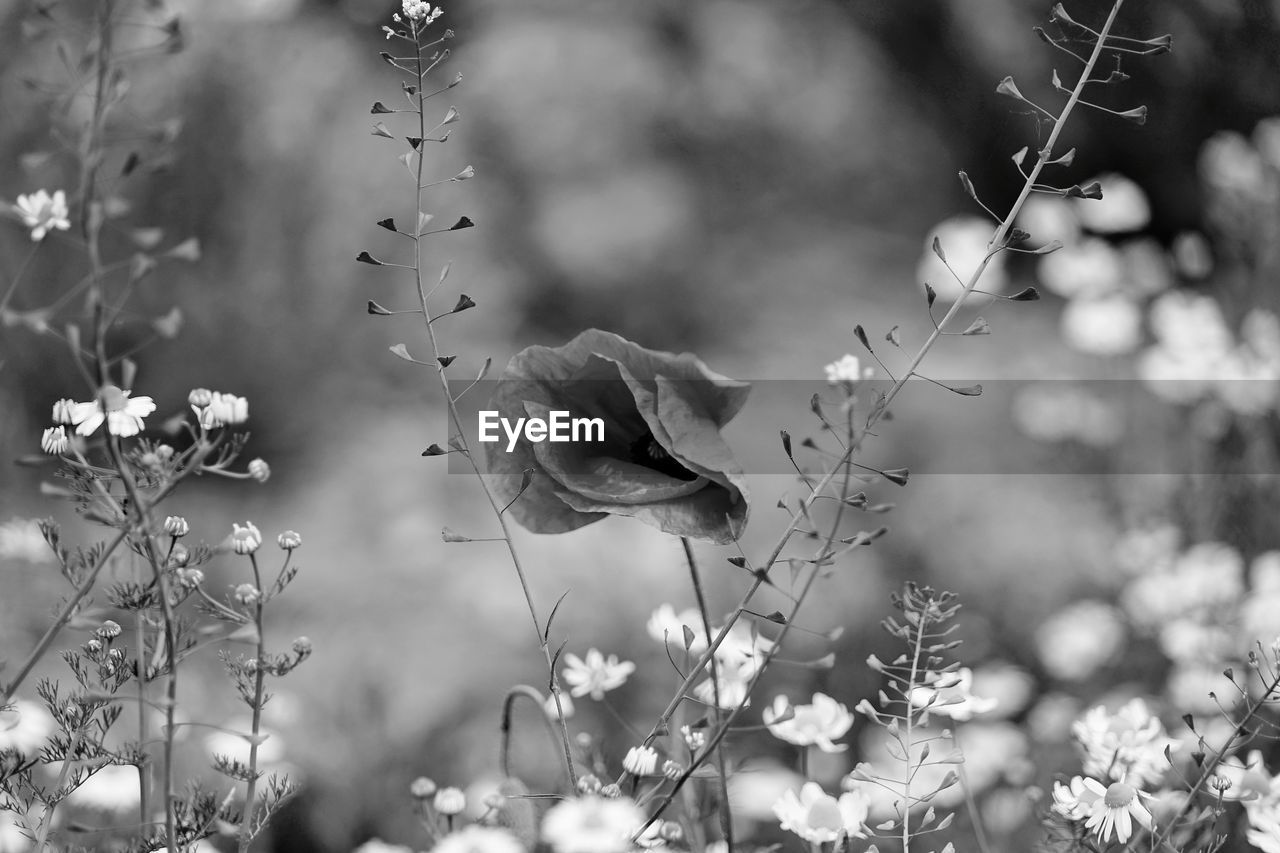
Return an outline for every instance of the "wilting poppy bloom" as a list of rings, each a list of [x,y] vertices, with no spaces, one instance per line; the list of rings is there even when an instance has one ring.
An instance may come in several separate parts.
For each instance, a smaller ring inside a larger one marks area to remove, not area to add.
[[[574,419],[600,419],[603,435],[584,430],[577,441],[519,440],[509,451],[506,442],[487,443],[489,472],[496,475],[495,489],[510,505],[509,513],[526,528],[539,533],[563,533],[612,515],[632,516],[668,533],[719,543],[734,541],[746,523],[748,508],[744,474],[719,431],[744,405],[750,385],[715,374],[695,356],[648,350],[611,333],[590,329],[560,348],[530,347],[513,357],[498,383],[490,407],[512,425],[522,418],[548,420],[551,412],[566,412]],[[529,470],[533,473],[523,494],[519,491]]]

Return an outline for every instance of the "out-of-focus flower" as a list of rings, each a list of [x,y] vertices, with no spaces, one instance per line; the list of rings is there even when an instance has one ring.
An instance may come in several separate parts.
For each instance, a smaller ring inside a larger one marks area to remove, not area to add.
[[[1115,404],[1086,389],[1063,382],[1053,382],[1031,384],[1018,393],[1013,402],[1012,415],[1015,423],[1021,431],[1035,440],[1049,442],[1077,441],[1087,446],[1105,448],[1114,445],[1124,434],[1125,421],[1122,413]]]
[[[1244,562],[1238,551],[1225,543],[1205,542],[1190,547],[1165,571],[1146,574],[1133,580],[1121,594],[1121,601],[1131,620],[1140,625],[1154,630],[1180,616],[1206,617],[1217,609],[1236,606],[1244,591]]]
[[[1213,254],[1208,240],[1200,232],[1182,232],[1176,236],[1171,246],[1171,254],[1179,273],[1188,278],[1199,279],[1207,277],[1213,270]]]
[[[1249,827],[1245,835],[1249,843],[1264,853],[1280,853],[1280,819],[1275,818],[1269,813],[1260,813],[1248,812]]]
[[[260,483],[265,483],[269,479],[271,472],[269,464],[264,460],[260,458],[256,458],[249,462],[247,470],[250,478]]]
[[[525,849],[511,833],[502,829],[477,825],[473,824],[441,838],[432,849],[432,853],[526,853]]]
[[[1102,185],[1103,197],[1099,199],[1074,199],[1077,214],[1086,228],[1096,233],[1110,234],[1136,231],[1146,226],[1150,220],[1150,208],[1146,195],[1138,184],[1125,176],[1115,173],[1105,173],[1097,176],[1087,183],[1097,182]]]
[[[763,721],[775,737],[801,747],[816,746],[824,752],[833,753],[844,752],[848,745],[833,743],[848,732],[852,725],[853,715],[844,704],[839,703],[828,695],[819,692],[813,694],[811,704],[791,706],[787,696],[776,696],[772,708],[765,708],[762,714]],[[792,714],[789,718],[783,719],[789,708]]]
[[[940,300],[951,302],[959,297],[963,289],[962,281],[966,283],[986,256],[994,230],[989,220],[974,216],[959,216],[945,220],[937,225],[926,238],[923,251],[916,271],[918,283],[931,285]],[[978,286],[985,291],[999,294],[1004,292],[1008,281],[1004,266],[1004,254],[996,254],[989,261]],[[935,238],[941,247],[946,258],[945,264],[932,249]]]
[[[1169,255],[1165,251],[1155,240],[1149,238],[1127,241],[1120,248],[1124,270],[1124,276],[1121,286],[1121,292],[1133,299],[1146,299],[1168,290],[1174,282]]]
[[[31,194],[20,195],[16,198],[15,211],[22,219],[25,226],[31,229],[31,240],[36,241],[42,240],[50,230],[66,230],[70,228],[69,214],[64,190],[57,190],[51,195],[43,188]]]
[[[67,797],[69,801],[80,806],[104,811],[121,812],[137,809],[140,795],[138,769],[131,765],[107,765],[98,770]]]
[[[1139,373],[1157,395],[1174,402],[1192,402],[1206,392],[1208,382],[1224,375],[1235,343],[1218,304],[1211,297],[1192,295],[1178,290],[1160,295],[1152,304],[1149,313],[1149,323],[1158,343],[1143,354],[1139,362]]]
[[[825,366],[826,379],[830,383],[835,384],[845,382],[855,382],[870,378],[874,372],[870,365],[864,368],[857,357],[851,354],[846,354],[840,359]]]
[[[410,792],[412,796],[418,799],[427,799],[432,797],[439,788],[434,781],[427,777],[418,777],[410,784]]]
[[[631,516],[668,533],[724,544],[737,539],[748,518],[746,477],[720,431],[744,406],[750,385],[715,374],[695,356],[646,349],[613,334],[592,329],[559,348],[530,347],[511,359],[498,383],[490,405],[512,423],[527,416],[548,419],[552,410],[570,411],[577,417],[598,418],[603,425],[603,441],[485,443],[495,491],[510,505],[509,514],[532,532],[563,533],[614,515]]]
[[[1065,246],[1074,243],[1080,234],[1080,224],[1076,208],[1066,199],[1056,195],[1034,194],[1026,200],[1019,216],[1019,226],[1031,235],[1031,245],[1040,247],[1057,240]]]
[[[252,584],[246,583],[242,583],[236,587],[234,595],[237,601],[244,606],[249,606],[256,603],[261,600],[262,596],[261,591]]]
[[[1074,776],[1067,785],[1055,780],[1052,796],[1053,801],[1051,807],[1054,812],[1070,820],[1079,820],[1088,817],[1092,812],[1093,805],[1102,795],[1094,791],[1091,787],[1086,785],[1084,777]]]
[[[76,433],[83,436],[91,436],[105,421],[109,433],[122,437],[137,435],[144,426],[143,419],[155,411],[156,405],[150,396],[130,397],[131,391],[121,389],[113,385],[108,385],[101,388],[96,399],[90,402],[73,404],[70,420],[77,425]]]
[[[747,763],[731,775],[728,781],[728,794],[732,813],[742,818],[752,820],[771,820],[776,816],[773,807],[786,792],[799,789],[806,781],[803,777],[783,765],[771,761]]]
[[[1230,783],[1223,791],[1224,799],[1241,802],[1252,802],[1268,797],[1280,798],[1280,787],[1267,771],[1262,752],[1256,749],[1251,751],[1243,762],[1238,756],[1229,756],[1220,762],[1216,772]]]
[[[433,807],[437,813],[447,816],[452,816],[462,813],[466,807],[466,797],[464,792],[456,787],[445,787],[436,792],[433,801]]]
[[[16,813],[6,810],[0,810],[0,853],[27,853],[33,846],[33,840],[24,828],[25,824],[19,824]]]
[[[277,539],[277,543],[280,548],[287,551],[295,550],[301,546],[302,542],[300,534],[291,530],[286,530],[279,535]]]
[[[1125,639],[1125,627],[1116,608],[1099,601],[1085,601],[1072,603],[1047,619],[1037,629],[1035,637],[1037,652],[1047,671],[1055,678],[1078,681],[1089,677],[1118,653]]]
[[[1123,258],[1110,243],[1099,238],[1088,238],[1041,257],[1038,266],[1038,280],[1050,291],[1066,299],[1095,298],[1119,291],[1124,278]]]
[[[205,738],[203,744],[208,754],[212,756],[220,755],[247,765],[249,761],[251,747],[247,733],[252,730],[252,721],[246,717],[237,717],[222,724],[218,730]],[[260,726],[259,733],[260,740],[257,755],[260,767],[280,762],[285,758],[286,745],[282,736],[277,732]]]
[[[352,853],[413,853],[412,848],[406,846],[391,844],[383,841],[379,838],[373,838],[363,843],[354,849]]]
[[[177,577],[180,584],[185,588],[190,589],[194,589],[200,586],[204,581],[205,577],[203,572],[199,569],[190,568],[192,569],[183,569],[178,572]]]
[[[987,664],[973,671],[970,690],[980,696],[988,697],[994,704],[983,716],[990,718],[1008,718],[1018,713],[1025,708],[1035,694],[1035,686],[1034,679],[1026,670],[1014,665],[996,662]]]
[[[253,554],[261,546],[262,538],[260,531],[252,522],[246,521],[244,527],[234,522],[231,537],[233,550],[238,554],[245,555]]]
[[[657,767],[658,753],[650,747],[638,746],[629,749],[622,763],[624,770],[636,776],[646,776],[653,775]]]
[[[1177,526],[1170,524],[1163,524],[1154,526],[1133,528],[1124,532],[1114,546],[1113,555],[1117,566],[1128,575],[1137,575],[1167,571],[1176,559],[1181,541],[1181,532]]]
[[[773,642],[761,636],[743,622],[737,622],[718,648],[715,655],[717,680],[709,678],[696,685],[693,692],[698,699],[713,706],[718,698],[720,709],[731,709],[741,706],[747,699],[747,689],[773,647]],[[714,629],[711,634],[716,635],[720,629]]]
[[[966,721],[994,710],[997,704],[995,699],[977,697],[971,693],[973,676],[972,669],[962,667],[952,672],[940,674],[931,673],[926,678],[927,686],[918,687],[911,692],[910,701],[915,708],[927,708],[926,713],[942,715],[957,721]]]
[[[1084,754],[1083,770],[1089,775],[1104,779],[1124,780],[1135,786],[1143,786],[1156,782],[1168,767],[1165,750],[1176,751],[1179,745],[1167,735],[1163,725],[1150,711],[1141,699],[1135,698],[1112,714],[1103,706],[1094,707],[1072,726],[1072,733]]]
[[[43,535],[39,523],[35,520],[15,517],[0,525],[0,559],[10,559],[33,563],[51,562],[55,557]]]
[[[1233,131],[1223,131],[1216,134],[1203,144],[1199,159],[1199,168],[1202,179],[1211,189],[1229,196],[1252,199],[1267,186],[1266,163],[1245,137]]]
[[[46,741],[56,728],[55,722],[43,705],[25,700],[19,699],[10,702],[9,710],[0,711],[0,750],[13,750],[25,756],[32,756],[44,746]]]
[[[689,608],[677,614],[672,605],[664,603],[654,610],[646,625],[646,631],[656,642],[669,642],[684,647],[685,643],[684,627],[688,626],[692,632],[692,641],[689,646],[690,653],[696,655],[701,654],[707,647],[705,625],[698,610],[694,608]]]
[[[844,792],[838,799],[828,794],[816,782],[808,782],[801,789],[798,797],[793,789],[788,791],[772,806],[783,830],[790,831],[812,844],[823,844],[846,838],[865,838],[867,833],[866,821],[869,815],[870,799],[860,790]]]
[[[547,812],[542,823],[542,837],[551,847],[554,853],[627,853],[631,850],[630,837],[645,821],[645,814],[633,801],[624,798],[608,799],[597,796],[585,796],[562,801]]]
[[[1100,782],[1087,777],[1084,784],[1095,794],[1101,795],[1093,802],[1086,828],[1095,829],[1100,840],[1105,844],[1113,833],[1117,841],[1123,844],[1128,841],[1133,832],[1133,820],[1148,829],[1152,828],[1152,816],[1141,801],[1150,796],[1133,785],[1120,781],[1115,782],[1104,788]]]
[[[559,713],[562,712],[566,720],[571,718],[576,713],[576,708],[571,696],[562,691],[560,697],[559,711],[558,712],[555,696],[550,694],[548,695],[543,704],[544,710],[548,717],[553,720],[558,719]]]
[[[1074,299],[1065,306],[1061,316],[1061,327],[1064,340],[1073,348],[1081,352],[1106,357],[1124,355],[1135,350],[1141,340],[1142,313],[1133,301],[1119,293],[1091,298]]]
[[[588,649],[585,660],[571,653],[565,655],[564,679],[571,687],[571,695],[578,698],[588,694],[596,701],[602,700],[605,693],[623,685],[631,674],[635,671],[635,663],[628,661],[620,661],[617,655],[610,655],[606,658],[597,648]]]

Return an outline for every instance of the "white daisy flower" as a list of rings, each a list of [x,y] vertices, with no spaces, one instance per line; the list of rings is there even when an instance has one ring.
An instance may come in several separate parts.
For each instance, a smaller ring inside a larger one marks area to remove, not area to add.
[[[31,229],[31,240],[36,241],[42,240],[50,230],[66,230],[70,228],[65,192],[57,189],[52,195],[42,189],[28,195],[18,195],[14,209],[22,219],[25,226]]]
[[[838,800],[825,792],[818,783],[808,782],[802,788],[798,797],[793,789],[786,791],[773,807],[782,829],[793,832],[805,840],[814,844],[823,844],[845,838],[866,838],[866,821],[870,808],[870,800],[860,789],[843,793]]]
[[[592,648],[587,652],[585,660],[571,653],[565,655],[566,666],[563,672],[563,678],[571,685],[571,695],[576,698],[586,695],[597,701],[602,700],[605,693],[623,685],[635,669],[635,664],[628,661],[620,661],[617,655],[610,655],[606,658],[598,649]]]
[[[780,739],[802,747],[815,745],[824,752],[831,753],[843,752],[848,746],[833,742],[847,733],[852,725],[853,715],[845,705],[822,693],[818,692],[813,695],[811,704],[791,706],[787,697],[779,695],[775,699],[772,707],[763,709],[762,718],[772,734]],[[792,713],[789,719],[782,719],[789,707]]]
[[[1084,781],[1085,787],[1099,797],[1092,804],[1090,816],[1085,828],[1095,829],[1100,840],[1105,844],[1113,833],[1117,841],[1124,844],[1132,836],[1134,820],[1149,831],[1152,827],[1152,815],[1141,802],[1142,798],[1150,796],[1126,782],[1115,782],[1104,788],[1100,782],[1087,777]]]
[[[142,431],[144,418],[156,411],[156,405],[150,396],[130,397],[131,391],[111,385],[101,387],[97,398],[91,402],[75,403],[71,412],[71,421],[77,425],[76,433],[83,436],[90,436],[105,422],[110,433],[122,437],[130,437]]]

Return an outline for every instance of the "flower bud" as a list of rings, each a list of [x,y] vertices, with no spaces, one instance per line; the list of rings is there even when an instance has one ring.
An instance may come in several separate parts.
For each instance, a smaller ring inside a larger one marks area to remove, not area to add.
[[[415,779],[410,786],[410,792],[413,797],[422,800],[432,797],[438,789],[436,783],[426,776]]]
[[[261,592],[254,586],[248,583],[244,583],[237,586],[235,590],[235,598],[241,604],[247,606],[257,603],[261,598]]]
[[[175,451],[172,446],[166,444],[162,444],[155,447],[154,452],[159,457],[162,462],[168,462],[174,455]]]
[[[169,557],[170,564],[175,567],[182,567],[186,565],[190,558],[190,553],[188,548],[180,544],[175,544],[171,550]]]
[[[672,821],[663,821],[658,835],[665,841],[671,844],[679,844],[683,839],[683,830],[679,823]]]
[[[96,631],[95,635],[100,638],[109,640],[117,637],[122,633],[122,629],[120,625],[114,621],[106,619]]]
[[[188,399],[189,404],[195,408],[201,409],[209,406],[213,398],[213,394],[210,390],[203,388],[197,388],[189,392]]]
[[[291,551],[300,547],[302,543],[301,536],[296,532],[291,530],[287,530],[278,536],[277,542],[280,548],[287,551]]]
[[[202,571],[198,569],[184,569],[179,571],[177,576],[180,584],[185,588],[190,589],[194,589],[199,586],[204,582],[204,575]]]
[[[673,780],[677,779],[683,774],[684,770],[682,765],[672,760],[666,760],[662,766],[662,771],[663,775]]]
[[[66,452],[71,445],[64,426],[57,426],[45,429],[41,438],[41,448],[47,455],[60,455]]]
[[[657,765],[658,753],[650,747],[640,746],[629,749],[622,763],[624,770],[636,776],[645,776],[653,774]]]
[[[95,656],[103,650],[103,645],[101,641],[95,638],[92,638],[85,643],[84,647],[85,653],[91,656]]]
[[[233,524],[232,545],[235,553],[242,555],[253,554],[260,547],[262,540],[261,534],[254,524],[247,521],[245,525]]]
[[[311,654],[313,647],[312,641],[306,635],[295,639],[291,646],[294,653],[300,657],[305,657]]]
[[[434,809],[441,815],[452,816],[459,814],[465,809],[466,805],[465,793],[460,789],[455,787],[446,787],[438,791],[435,795],[433,802]]]
[[[169,516],[165,518],[164,529],[165,533],[174,538],[180,538],[187,535],[191,531],[188,522],[182,516]]]
[[[265,483],[269,479],[271,471],[267,462],[260,458],[256,458],[248,464],[248,473],[250,477],[260,483]]]
[[[607,799],[616,799],[621,797],[621,789],[617,784],[611,783],[600,787],[599,795]]]
[[[598,777],[593,774],[588,774],[579,778],[576,789],[580,795],[593,795],[598,794],[601,788],[601,783]]]

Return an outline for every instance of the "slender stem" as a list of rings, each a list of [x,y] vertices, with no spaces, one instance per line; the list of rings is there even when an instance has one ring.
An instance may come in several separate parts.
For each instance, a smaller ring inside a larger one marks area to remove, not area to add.
[[[42,815],[41,820],[34,846],[35,853],[43,853],[47,844],[49,834],[51,830],[55,810],[64,797],[63,792],[75,760],[75,755],[79,750],[84,738],[84,728],[77,729],[71,741],[54,789],[53,802],[47,803]]]
[[[909,853],[910,836],[911,783],[915,774],[911,766],[911,750],[913,743],[913,729],[915,721],[913,705],[913,696],[919,674],[920,658],[928,620],[924,614],[917,621],[917,629],[912,651],[911,671],[904,696],[905,708],[903,716],[904,722],[904,733],[899,742],[903,749],[904,760],[908,766],[908,771],[905,775],[902,798],[902,823],[901,834],[903,853]]]
[[[718,790],[721,806],[719,811],[720,825],[725,840],[728,853],[734,853],[734,839],[727,783],[727,769],[723,750],[716,749],[715,756],[718,774]],[[686,537],[679,537],[690,573],[691,580],[704,630],[705,639],[708,644],[712,642],[710,615],[697,563],[690,540]],[[710,663],[710,671],[714,708],[712,713],[716,723],[720,722],[721,711],[720,680],[717,659],[713,656]]]
[[[143,612],[139,610],[135,615],[136,667],[135,679],[137,687],[138,721],[139,748],[147,743],[147,701],[146,697],[147,667],[145,652],[145,625]],[[140,824],[145,825],[149,822],[149,791],[147,765],[144,761],[139,767],[139,806]]]
[[[561,691],[547,634],[543,627],[531,590],[502,507],[487,483],[470,449],[456,403],[449,389],[443,366],[438,366],[437,375],[448,406],[450,416],[462,454],[467,459],[498,522],[529,611],[537,639],[547,666],[550,690],[556,708],[566,768],[572,786],[576,787],[577,779],[569,733],[561,699]],[[424,323],[434,356],[439,359],[440,350],[428,306],[428,293],[423,277],[422,252],[422,236],[418,235],[415,216],[414,239],[414,272]],[[431,69],[423,64],[421,38],[422,32],[414,22],[417,70],[417,112],[420,138],[426,138],[425,97],[422,89],[425,76]],[[423,209],[423,143],[419,143],[415,183],[416,210],[419,215]]]
[[[559,733],[548,714],[541,695],[537,690],[527,685],[516,685],[509,690],[503,702],[501,725],[500,767],[504,777],[511,778],[510,762],[511,732],[513,728],[513,716],[515,701],[522,697],[531,701],[537,708],[554,742],[559,746]]]
[[[246,853],[253,839],[253,815],[258,774],[259,741],[264,692],[266,652],[265,648],[263,610],[263,592],[258,564],[254,554],[249,554],[252,567],[255,587],[259,594],[254,609],[254,621],[256,629],[256,662],[252,714],[250,751],[246,787],[244,813],[240,830],[238,844],[238,853]]]
[[[0,315],[3,315],[19,285],[23,275],[42,244],[43,240],[35,242],[23,260],[6,291],[0,299]]]

